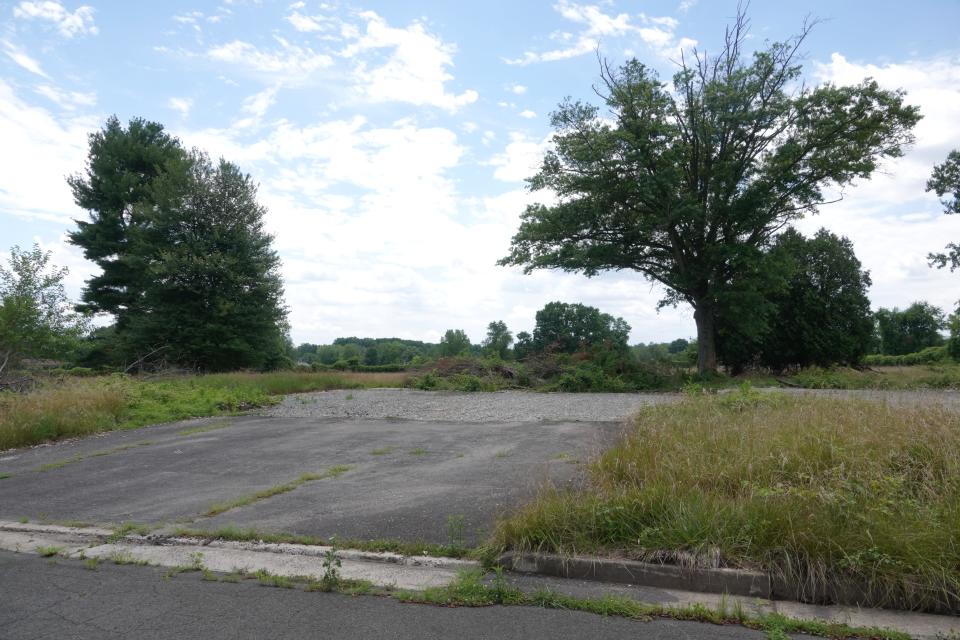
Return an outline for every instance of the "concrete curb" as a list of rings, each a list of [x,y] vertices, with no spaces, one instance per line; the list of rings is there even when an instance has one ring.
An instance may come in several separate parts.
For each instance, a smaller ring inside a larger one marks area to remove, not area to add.
[[[322,557],[333,547],[314,545],[303,545],[288,543],[269,543],[254,541],[234,541],[155,534],[144,535],[129,534],[118,538],[116,542],[147,546],[201,546],[240,551],[250,551],[295,556]],[[343,560],[362,562],[376,562],[403,566],[456,570],[480,567],[476,561],[444,557],[422,556],[410,556],[389,552],[374,552],[349,549],[335,549],[335,556]],[[97,527],[74,527],[0,521],[0,531],[29,534],[64,535],[82,539],[105,541],[114,535],[114,530]]]
[[[714,569],[694,568],[627,560],[618,560],[578,556],[563,556],[551,554],[506,552],[497,560],[502,566],[515,572],[547,575],[557,577],[579,579],[708,593],[723,594],[769,599],[773,594],[773,585],[769,576],[763,573],[721,568]]]

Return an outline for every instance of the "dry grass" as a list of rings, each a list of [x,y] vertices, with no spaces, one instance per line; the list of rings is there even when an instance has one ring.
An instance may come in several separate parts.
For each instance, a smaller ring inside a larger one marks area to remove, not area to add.
[[[174,377],[144,380],[122,376],[76,379],[49,384],[27,394],[0,393],[0,450],[111,430],[212,415],[226,414],[275,403],[280,395],[300,392],[404,385],[405,373],[318,373],[285,371],[269,373],[240,373]]]
[[[679,563],[760,569],[771,573],[796,589],[797,597],[825,603],[865,589],[863,604],[960,611],[960,416],[940,407],[902,408],[879,403],[794,397],[743,391],[718,397],[692,398],[679,405],[650,407],[639,414],[635,426],[621,442],[591,462],[589,479],[580,490],[546,489],[538,498],[498,524],[494,538],[497,545],[564,552],[592,552]]]

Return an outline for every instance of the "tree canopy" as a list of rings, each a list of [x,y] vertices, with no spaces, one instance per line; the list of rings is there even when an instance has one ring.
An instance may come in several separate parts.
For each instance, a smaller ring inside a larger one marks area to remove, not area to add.
[[[933,191],[940,197],[946,214],[955,214],[960,213],[960,149],[951,152],[943,163],[935,166],[931,178],[927,181],[926,191]],[[945,253],[931,253],[928,257],[932,265],[942,268],[950,265],[951,272],[960,266],[960,246],[956,243],[951,243],[947,245]]]
[[[487,330],[487,335],[482,344],[485,351],[489,354],[504,359],[508,358],[510,346],[513,341],[513,337],[506,324],[502,321],[494,321],[489,323]]]
[[[51,253],[42,251],[39,245],[27,251],[15,246],[11,250],[8,268],[0,266],[0,374],[16,366],[23,357],[53,357],[61,355],[66,351],[66,343],[76,341],[87,328],[86,319],[73,312],[65,294],[63,282],[68,270],[50,264]]]
[[[839,237],[822,228],[810,240],[791,229],[777,237],[771,252],[771,259],[785,262],[787,271],[786,286],[770,295],[776,310],[769,332],[762,341],[761,360],[763,365],[776,369],[792,366],[828,366],[838,363],[858,365],[872,347],[874,323],[867,291],[871,283],[868,272],[863,271],[849,239]]]
[[[532,190],[552,193],[556,204],[532,204],[526,209],[508,254],[499,264],[522,266],[526,272],[544,268],[581,272],[590,277],[606,270],[634,270],[667,288],[664,304],[689,303],[697,323],[698,365],[701,371],[716,369],[717,320],[731,294],[742,295],[746,273],[756,272],[764,249],[787,224],[829,201],[829,189],[869,177],[884,158],[897,157],[913,139],[911,130],[920,117],[917,108],[905,104],[904,92],[885,90],[869,78],[854,86],[823,85],[812,87],[802,82],[798,54],[810,27],[786,42],[771,44],[749,56],[742,51],[748,31],[748,20],[741,14],[727,32],[724,45],[715,57],[695,51],[682,57],[670,91],[652,70],[634,58],[615,70],[604,62],[598,91],[608,110],[566,99],[552,115],[553,149],[546,153],[539,172],[528,181]],[[749,315],[740,314],[736,321],[749,321]]]
[[[530,349],[535,352],[571,353],[597,347],[603,347],[613,350],[626,350],[630,327],[622,318],[616,318],[593,307],[577,303],[550,302],[536,313],[536,322],[530,342]]]
[[[278,256],[271,247],[272,237],[263,230],[265,210],[257,201],[257,188],[252,179],[226,160],[214,163],[203,152],[183,150],[179,141],[164,132],[162,125],[134,118],[125,129],[114,116],[101,131],[91,134],[87,173],[69,178],[77,204],[90,212],[90,221],[80,221],[69,239],[103,270],[87,282],[83,295],[85,309],[113,314],[117,323],[114,338],[124,359],[137,361],[154,354],[170,363],[205,370],[274,367],[284,363],[289,345]]]
[[[880,308],[875,315],[880,345],[880,353],[888,355],[902,355],[917,352],[928,347],[939,346],[945,342],[940,332],[944,328],[946,323],[943,310],[925,301],[917,301],[904,310],[896,308],[890,309]]]

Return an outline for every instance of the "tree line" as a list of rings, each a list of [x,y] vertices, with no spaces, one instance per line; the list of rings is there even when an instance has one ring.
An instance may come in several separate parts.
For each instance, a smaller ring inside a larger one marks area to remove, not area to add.
[[[635,58],[616,68],[603,61],[597,90],[606,108],[567,99],[551,117],[553,145],[529,183],[533,191],[550,191],[554,205],[529,205],[501,265],[580,272],[590,277],[606,270],[631,269],[664,286],[662,305],[688,304],[693,309],[697,338],[670,353],[675,360],[695,348],[698,371],[709,374],[722,364],[734,373],[754,366],[775,369],[839,363],[858,365],[872,352],[896,356],[943,346],[942,330],[952,328],[946,349],[958,354],[958,319],[923,303],[871,313],[866,291],[872,283],[847,240],[823,229],[807,239],[790,224],[826,204],[832,191],[870,177],[884,159],[900,157],[913,140],[912,130],[921,116],[902,91],[881,89],[871,78],[849,86],[803,84],[800,51],[813,25],[806,25],[797,36],[745,54],[750,20],[741,12],[727,31],[723,47],[713,56],[696,51],[682,58],[670,86]],[[502,321],[491,322],[484,342],[474,346],[463,330],[449,329],[437,344],[397,339],[340,338],[332,344],[291,346],[278,257],[264,228],[265,209],[257,200],[257,184],[233,163],[187,148],[158,123],[134,118],[125,126],[115,116],[90,136],[86,169],[68,178],[76,203],[89,214],[68,236],[101,271],[86,282],[79,305],[71,305],[63,293],[63,274],[40,249],[13,249],[8,267],[0,271],[0,374],[21,359],[71,353],[73,361],[128,370],[167,365],[202,371],[278,368],[299,361],[327,366],[406,365],[431,358],[467,354],[526,359],[546,353],[590,353],[611,367],[624,367],[629,324],[586,305],[551,302],[537,313],[535,330],[513,335]],[[926,189],[940,196],[946,215],[960,212],[960,149],[934,168]],[[932,267],[960,267],[960,249],[953,243],[927,257]],[[90,331],[92,314],[110,315],[113,324]],[[637,357],[663,350],[634,348]]]

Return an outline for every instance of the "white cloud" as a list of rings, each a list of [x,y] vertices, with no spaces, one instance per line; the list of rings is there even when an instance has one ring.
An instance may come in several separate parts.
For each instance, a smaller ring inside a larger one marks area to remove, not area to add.
[[[527,92],[528,88],[526,86],[518,84],[513,84],[509,86],[509,91],[517,95],[523,95]]]
[[[168,101],[167,106],[171,109],[180,113],[181,117],[187,117],[193,105],[193,99],[191,98],[171,97]]]
[[[87,92],[87,93],[71,91],[66,91],[50,85],[38,85],[34,90],[39,94],[47,98],[62,108],[71,111],[79,107],[95,106],[97,98],[95,92]]]
[[[30,72],[45,78],[50,77],[44,72],[39,63],[22,49],[8,41],[0,41],[3,45],[4,51],[8,57],[21,67]]]
[[[539,170],[545,153],[550,147],[552,135],[539,141],[520,133],[510,133],[510,141],[502,152],[493,156],[488,164],[495,167],[494,177],[499,180],[509,182],[521,182],[534,175]]]
[[[679,24],[677,20],[671,17],[648,16],[642,13],[638,14],[635,19],[625,12],[614,15],[605,13],[599,6],[579,4],[568,0],[561,0],[552,7],[564,18],[580,26],[582,30],[576,35],[565,32],[554,33],[553,38],[565,44],[561,47],[541,52],[527,51],[520,57],[504,59],[508,64],[519,65],[563,60],[594,52],[604,39],[621,38],[627,36],[637,36],[655,51],[657,55],[666,58],[676,55],[679,50],[697,44],[694,40],[687,38],[676,39],[675,31]]]
[[[527,109],[522,111],[518,114],[522,117],[528,119],[532,119],[537,117],[537,113],[531,110]]]
[[[99,33],[93,19],[94,9],[86,5],[82,5],[72,12],[68,11],[61,3],[55,0],[32,1],[26,0],[21,2],[13,9],[13,15],[17,18],[28,20],[39,20],[51,23],[61,35],[67,38],[71,38],[76,35],[94,35]]]
[[[818,80],[853,85],[868,77],[874,77],[883,88],[907,90],[906,102],[920,107],[923,118],[915,129],[916,143],[902,158],[890,161],[870,180],[846,190],[843,202],[823,207],[822,215],[805,219],[798,227],[809,233],[822,226],[850,238],[865,268],[870,270],[874,283],[870,294],[874,306],[904,306],[917,299],[925,299],[945,308],[953,308],[957,300],[956,274],[928,268],[926,256],[929,252],[940,251],[946,243],[960,241],[960,217],[944,215],[935,195],[925,192],[925,185],[934,164],[941,162],[960,139],[960,59],[946,57],[880,65],[853,62],[835,52],[828,62],[815,64],[814,73]]]
[[[89,119],[57,119],[48,110],[30,105],[18,96],[10,85],[0,78],[0,136],[6,148],[18,150],[16,154],[0,154],[0,211],[23,218],[70,223],[72,217],[79,217],[81,213],[74,204],[71,193],[64,176],[80,171],[84,166],[87,149],[87,134],[96,124]]]
[[[330,67],[333,61],[330,55],[315,52],[311,48],[297,46],[282,38],[277,38],[279,48],[274,50],[264,50],[248,42],[237,40],[213,47],[207,51],[207,55],[214,60],[234,64],[250,71],[270,74],[274,77],[280,75],[289,80],[304,80],[317,70]]]
[[[456,48],[430,33],[418,22],[404,28],[390,27],[383,18],[373,12],[365,12],[360,15],[366,21],[365,30],[340,53],[343,57],[352,58],[371,50],[389,49],[391,53],[385,63],[377,66],[360,59],[354,71],[362,95],[375,102],[404,102],[416,105],[433,105],[452,112],[477,100],[477,92],[469,89],[458,95],[446,91],[445,84],[454,78],[446,69],[454,65],[452,56]]]

